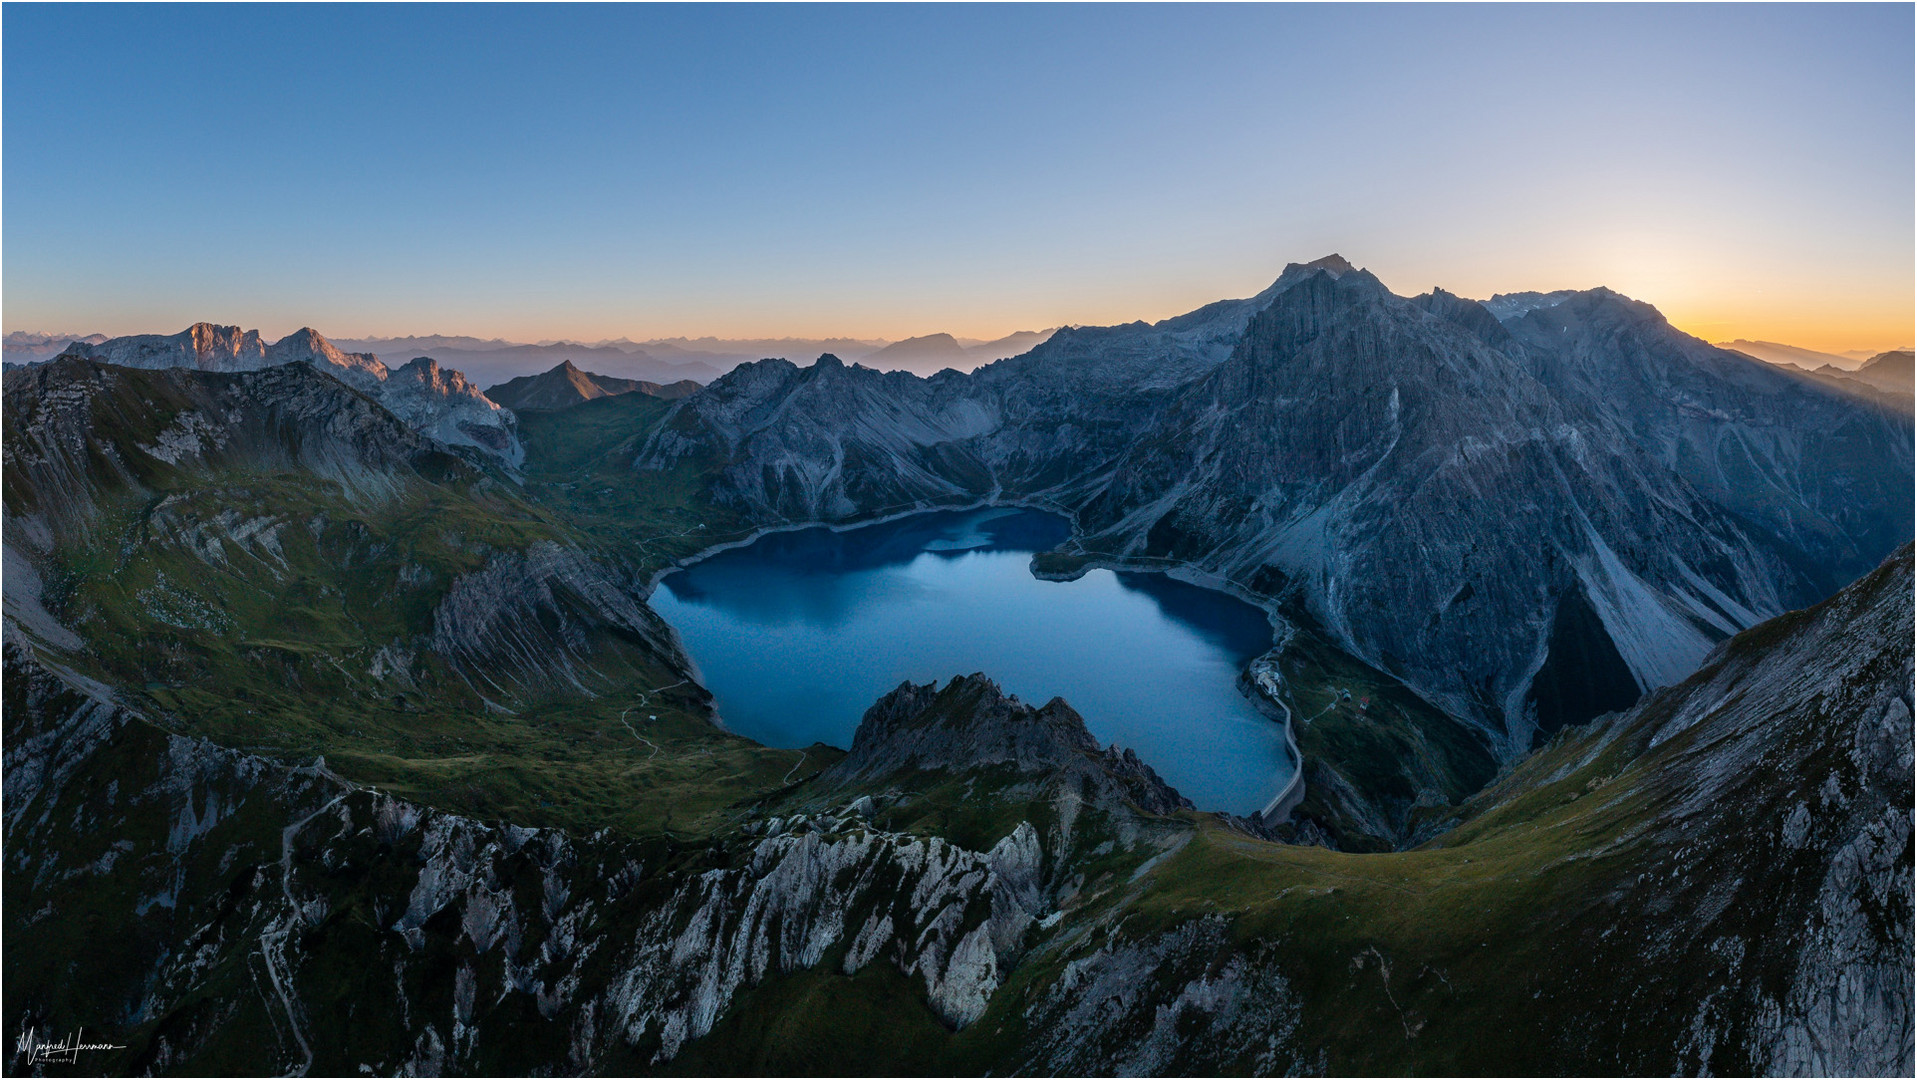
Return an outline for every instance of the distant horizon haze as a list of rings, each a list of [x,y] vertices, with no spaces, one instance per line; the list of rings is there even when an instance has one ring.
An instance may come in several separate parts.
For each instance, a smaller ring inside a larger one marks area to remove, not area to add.
[[[993,332],[990,328],[972,327],[968,333],[942,326],[891,335],[853,331],[798,332],[774,328],[762,333],[694,332],[649,333],[631,330],[593,335],[547,331],[538,335],[464,329],[401,330],[397,332],[339,332],[312,320],[295,320],[280,326],[230,319],[225,313],[181,318],[161,326],[128,327],[112,319],[102,320],[114,328],[57,331],[9,322],[0,329],[7,333],[103,334],[113,337],[135,334],[173,334],[202,321],[257,330],[270,341],[310,326],[334,342],[444,338],[467,338],[510,345],[602,347],[619,343],[642,349],[649,344],[669,343],[696,350],[702,342],[719,347],[745,342],[786,339],[798,342],[851,341],[871,351],[902,341],[945,333],[969,347],[1023,333],[1048,331],[1062,327],[1115,325],[1136,321],[1155,322],[1191,311],[1217,300],[1249,297],[1271,283],[1286,262],[1304,263],[1332,252],[1302,253],[1277,265],[1265,280],[1224,293],[1178,301],[1148,313],[1118,314],[1098,320],[1055,320]],[[1349,261],[1379,277],[1395,294],[1411,296],[1438,288],[1481,302],[1501,293],[1606,287],[1655,307],[1679,330],[1721,347],[1732,347],[1740,340],[1784,345],[1829,354],[1864,354],[1850,358],[1857,361],[1885,351],[1910,348],[1917,329],[1906,323],[1901,336],[1835,332],[1829,339],[1811,335],[1788,336],[1745,331],[1744,324],[1681,319],[1657,299],[1604,283],[1578,285],[1512,286],[1474,293],[1442,282],[1411,289],[1395,287],[1390,279],[1355,256]],[[815,356],[791,356],[796,363],[809,363]]]
[[[1405,295],[1439,286],[1463,296],[1605,286],[1657,306],[1678,327],[1707,340],[1762,339],[1833,353],[1908,344],[1917,318],[1917,146],[1911,5],[1236,5],[1200,6],[14,5],[0,9],[6,171],[0,319],[8,329],[170,333],[203,318],[284,334],[307,324],[338,338],[409,336],[435,329],[516,342],[693,337],[905,338],[939,332],[983,340],[1043,327],[1153,321],[1263,288],[1286,264],[1338,251]]]

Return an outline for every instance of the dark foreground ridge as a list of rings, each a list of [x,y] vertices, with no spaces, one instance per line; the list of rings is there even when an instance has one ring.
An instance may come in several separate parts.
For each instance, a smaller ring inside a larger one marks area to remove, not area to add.
[[[6,908],[7,957],[5,1011],[36,1030],[84,1029],[126,1047],[89,1060],[97,1072],[513,1072],[738,1071],[1138,1073],[1422,1072],[1907,1074],[1912,1066],[1912,557],[1909,547],[1827,603],[1764,623],[1722,646],[1693,677],[1587,729],[1565,731],[1464,809],[1442,837],[1415,852],[1362,856],[1263,842],[1184,809],[1167,815],[1097,796],[1125,786],[1064,703],[1025,707],[979,676],[895,690],[873,707],[842,766],[748,807],[736,827],[701,841],[630,840],[476,821],[345,783],[318,761],[297,768],[160,730],[91,681],[6,647]]]

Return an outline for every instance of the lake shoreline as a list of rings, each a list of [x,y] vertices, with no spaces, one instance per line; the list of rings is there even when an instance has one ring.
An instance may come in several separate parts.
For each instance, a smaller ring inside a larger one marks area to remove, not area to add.
[[[886,513],[850,522],[783,522],[704,549],[656,572],[649,600],[690,657],[726,729],[771,746],[847,743],[870,698],[908,681],[981,671],[1030,702],[1062,696],[1085,714],[1104,741],[1137,750],[1203,806],[1253,818],[1294,781],[1302,766],[1282,710],[1248,687],[1243,672],[1277,640],[1272,606],[1218,575],[1179,565],[1142,566],[1129,560],[1087,560],[1070,578],[1101,568],[1113,571],[1097,586],[1054,593],[1033,562],[1073,542],[1080,530],[1070,514],[1039,500],[988,499]],[[778,535],[814,531],[814,538],[789,541],[714,569],[713,560]],[[1228,750],[1218,762],[1206,763],[1206,745]],[[692,578],[657,589],[682,571]],[[928,524],[886,529],[925,516]]]

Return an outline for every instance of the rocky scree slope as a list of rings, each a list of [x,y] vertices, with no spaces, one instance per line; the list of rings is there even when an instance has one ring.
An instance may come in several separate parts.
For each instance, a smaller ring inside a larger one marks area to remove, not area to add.
[[[200,323],[174,335],[133,335],[93,343],[76,341],[61,355],[125,367],[145,369],[183,368],[222,372],[253,371],[293,363],[307,363],[376,400],[415,429],[449,446],[469,447],[511,468],[524,461],[512,413],[491,402],[458,371],[441,369],[435,360],[422,356],[392,371],[370,353],[345,353],[309,327],[273,343],[264,343],[257,331]]]
[[[635,458],[637,469],[706,478],[708,499],[755,522],[836,521],[984,500],[1031,503],[1072,514],[1079,532],[1070,552],[1088,559],[1187,565],[1286,606],[1341,647],[1482,729],[1487,743],[1509,758],[1561,725],[1584,720],[1688,674],[1719,640],[1760,620],[1822,597],[1873,565],[1913,531],[1911,416],[1810,382],[1679,334],[1652,309],[1605,290],[1501,298],[1496,310],[1440,292],[1406,300],[1337,257],[1288,269],[1266,292],[1151,325],[1065,329],[1029,353],[967,375],[882,373],[825,359],[804,369],[776,360],[743,366],[677,405]]]
[[[4,1008],[52,1031],[79,1024],[129,1048],[99,1063],[110,1072],[428,1072],[713,1070],[772,1062],[846,1070],[868,1051],[831,1034],[872,1007],[903,1018],[890,1042],[902,1070],[1100,1074],[1440,1071],[1907,1074],[1911,1067],[1912,558],[1908,550],[1824,605],[1762,624],[1718,648],[1696,674],[1622,714],[1559,735],[1462,812],[1454,830],[1419,851],[1361,856],[1269,843],[1187,810],[1165,817],[1096,795],[1099,754],[1062,706],[1023,707],[975,676],[938,688],[905,685],[873,706],[846,767],[768,801],[738,831],[690,845],[480,823],[349,786],[319,763],[295,769],[158,730],[112,700],[109,689],[7,646],[5,931],[37,943],[8,953]],[[1036,790],[1056,820],[1003,819],[976,844],[935,835],[952,806],[1029,806]],[[1137,791],[1136,779],[1108,775],[1104,792]],[[130,928],[110,941],[90,931],[98,920]]]

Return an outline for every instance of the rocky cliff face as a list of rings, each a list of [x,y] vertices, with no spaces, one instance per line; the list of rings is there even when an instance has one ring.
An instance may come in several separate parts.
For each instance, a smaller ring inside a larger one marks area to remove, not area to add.
[[[187,368],[216,372],[256,371],[288,364],[306,363],[380,402],[416,429],[450,446],[469,446],[516,467],[523,459],[511,413],[494,404],[456,372],[441,372],[433,361],[421,357],[393,373],[371,353],[345,353],[311,328],[304,328],[276,342],[265,344],[257,331],[243,331],[238,327],[199,323],[175,335],[136,335],[97,342],[74,342],[62,355],[118,366],[145,369]]]
[[[1763,618],[1821,597],[1873,564],[1913,530],[1911,417],[1686,338],[1649,308],[1606,291],[1503,297],[1490,308],[1440,292],[1411,300],[1394,296],[1369,274],[1335,258],[1291,268],[1266,292],[1156,324],[1062,331],[1034,351],[963,376],[949,371],[928,380],[823,361],[806,370],[775,361],[742,367],[679,405],[636,460],[643,471],[710,465],[712,499],[761,521],[836,520],[993,498],[1037,502],[1075,515],[1078,551],[1093,558],[1170,558],[1293,605],[1341,647],[1478,725],[1507,757],[1564,723],[1581,721],[1687,675],[1718,640]]]
[[[643,601],[644,583],[629,572],[573,546],[542,539],[519,551],[490,552],[482,569],[457,576],[432,610],[432,634],[423,640],[427,650],[443,659],[487,700],[517,701],[570,692],[590,695],[605,689],[605,675],[598,668],[606,659],[608,639],[628,643],[648,653],[684,662],[673,633]]]
[[[1656,966],[1633,990],[1643,999],[1683,1004],[1658,1025],[1672,1036],[1676,1071],[1734,1071],[1780,1075],[1908,1073],[1912,1066],[1912,549],[1908,543],[1881,567],[1824,604],[1768,622],[1718,648],[1693,677],[1576,737],[1560,741],[1479,798],[1482,813],[1446,841],[1457,850],[1490,837],[1525,814],[1521,800],[1578,793],[1595,803],[1584,822],[1615,814],[1631,822],[1606,841],[1609,892],[1594,895],[1574,916],[1576,938],[1589,955],[1563,958],[1567,985],[1616,962]],[[1587,1037],[1628,1042],[1621,987],[1608,993],[1619,1014],[1592,1025]],[[1666,1067],[1648,1054],[1634,1062],[1620,1055],[1625,1072]],[[1622,923],[1644,928],[1635,940],[1621,940],[1606,929]]]
[[[944,1022],[959,1028],[978,1019],[1051,902],[1039,883],[1041,852],[1031,826],[1020,826],[984,852],[875,828],[855,810],[771,818],[725,847],[705,851],[479,823],[353,787],[318,763],[296,769],[160,731],[111,701],[104,687],[59,674],[7,645],[6,843],[25,857],[8,862],[9,932],[32,934],[43,950],[9,950],[6,1009],[32,1027],[79,1022],[128,1046],[105,1063],[113,1071],[225,1069],[335,1073],[594,1072],[661,1064],[707,1033],[740,994],[776,975],[828,965],[849,976],[879,964],[904,974]],[[112,942],[84,940],[90,917],[110,917],[118,928]]]

